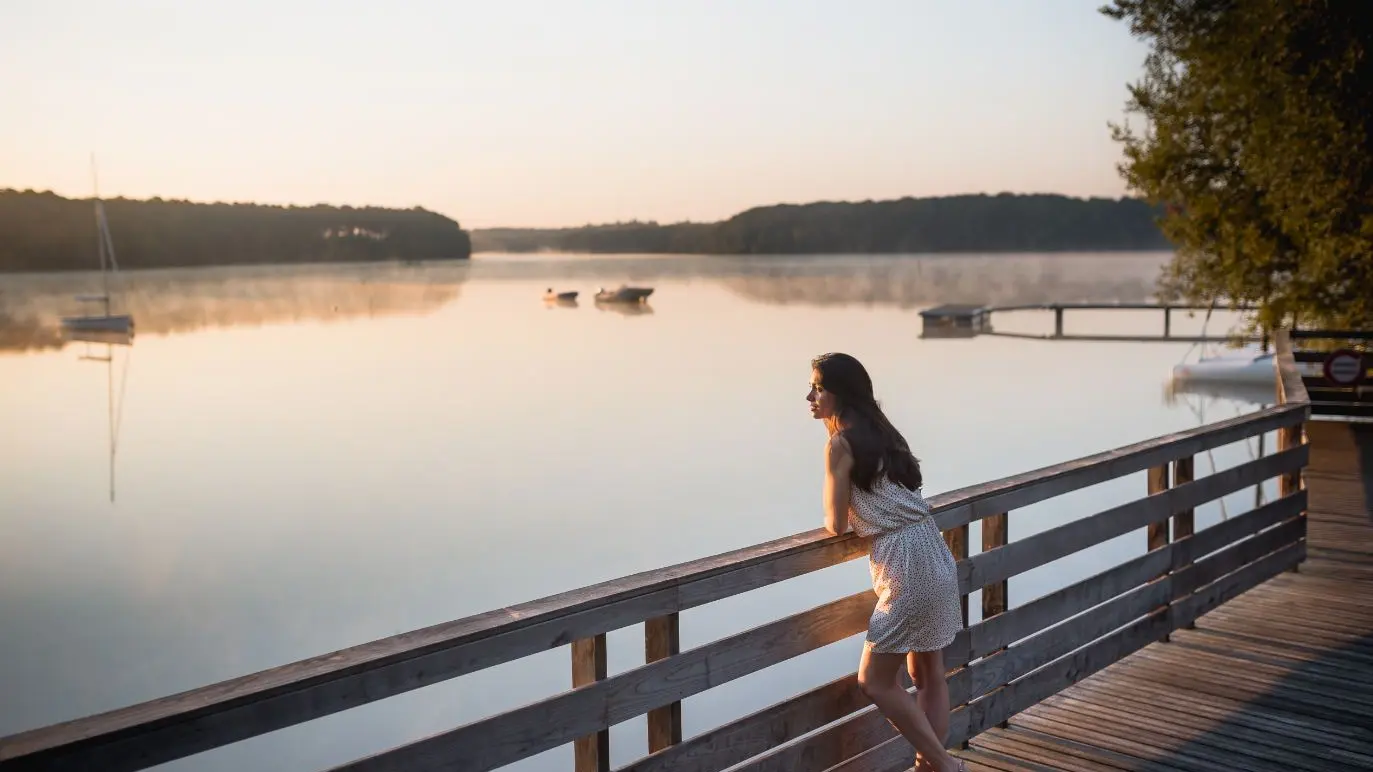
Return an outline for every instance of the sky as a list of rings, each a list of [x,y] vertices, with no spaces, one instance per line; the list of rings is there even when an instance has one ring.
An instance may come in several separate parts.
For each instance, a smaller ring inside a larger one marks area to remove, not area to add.
[[[449,0],[234,0],[0,0],[0,188],[52,190],[75,198],[92,195],[91,154],[97,159],[101,195],[294,204],[420,206],[453,217],[465,227],[550,227],[630,220],[716,220],[759,205],[1009,191],[1116,197],[1126,193],[1108,123],[1123,121],[1127,84],[1139,78],[1146,49],[1125,26],[1096,12],[1104,0]]]

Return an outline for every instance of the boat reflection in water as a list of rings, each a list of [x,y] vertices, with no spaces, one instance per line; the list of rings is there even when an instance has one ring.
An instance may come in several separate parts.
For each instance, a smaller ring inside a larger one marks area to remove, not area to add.
[[[71,343],[84,343],[83,352],[77,357],[80,361],[103,362],[106,366],[107,394],[107,418],[109,499],[112,504],[115,500],[115,464],[119,432],[122,421],[122,410],[133,337],[132,330],[112,330],[64,328],[63,337]],[[126,347],[116,393],[115,358],[115,346]],[[99,353],[102,345],[104,353]]]
[[[627,316],[651,315],[655,312],[652,306],[645,301],[627,302],[615,302],[595,301],[595,307],[601,311],[609,311]]]

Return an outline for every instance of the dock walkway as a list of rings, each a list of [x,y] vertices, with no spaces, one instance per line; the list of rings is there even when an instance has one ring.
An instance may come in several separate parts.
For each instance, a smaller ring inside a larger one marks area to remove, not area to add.
[[[1295,572],[1284,572],[1198,618],[1193,629],[1175,630],[1168,641],[1152,644],[1012,717],[1007,726],[987,730],[973,738],[962,755],[973,772],[1019,772],[1027,770],[1206,772],[1373,769],[1373,479],[1373,425],[1315,421],[1306,424],[1311,458],[1305,474],[1309,502],[1305,560]]]

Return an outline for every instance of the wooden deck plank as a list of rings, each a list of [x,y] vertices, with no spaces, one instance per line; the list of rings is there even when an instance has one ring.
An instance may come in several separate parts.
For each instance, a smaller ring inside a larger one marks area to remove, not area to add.
[[[1009,771],[1050,769],[1089,772],[1132,770],[1147,772],[1227,772],[1234,770],[1318,772],[1373,768],[1373,577],[1373,427],[1313,421],[1306,427],[1311,459],[1304,478],[1308,489],[1307,558],[1295,572],[1284,572],[1199,617],[1194,628],[1175,631],[1169,641],[1154,643],[1010,718],[1010,727],[991,729],[973,738],[964,755],[971,769]]]
[[[1267,734],[1274,743],[1285,744],[1289,736],[1297,739],[1330,743],[1359,754],[1373,755],[1373,738],[1356,728],[1308,717],[1296,718],[1290,715],[1215,696],[1173,689],[1143,681],[1136,680],[1119,684],[1082,682],[1083,693],[1108,695],[1127,705],[1135,705],[1144,710],[1158,710],[1185,720],[1193,716],[1213,722],[1230,722],[1237,726],[1253,729]]]
[[[1315,727],[1309,718],[1294,722],[1290,716],[1235,709],[1243,706],[1235,703],[1219,708],[1209,701],[1180,699],[1181,692],[1150,693],[1139,689],[1103,689],[1094,685],[1085,687],[1078,696],[1056,696],[1045,703],[1064,705],[1070,710],[1074,704],[1100,710],[1107,705],[1125,719],[1165,728],[1169,733],[1211,743],[1211,736],[1241,742],[1254,752],[1285,757],[1293,747],[1314,746],[1324,753],[1334,753],[1347,762],[1362,768],[1373,768],[1373,738],[1360,738],[1357,733],[1327,722]],[[1212,743],[1224,747],[1233,743]],[[1301,766],[1304,760],[1296,760],[1294,764]]]

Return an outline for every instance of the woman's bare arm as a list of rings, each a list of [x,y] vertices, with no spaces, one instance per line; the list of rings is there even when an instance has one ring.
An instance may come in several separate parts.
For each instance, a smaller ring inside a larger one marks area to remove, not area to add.
[[[849,530],[848,516],[850,501],[850,474],[853,464],[851,448],[841,435],[835,433],[826,445],[826,470],[824,490],[825,528],[836,536]]]

